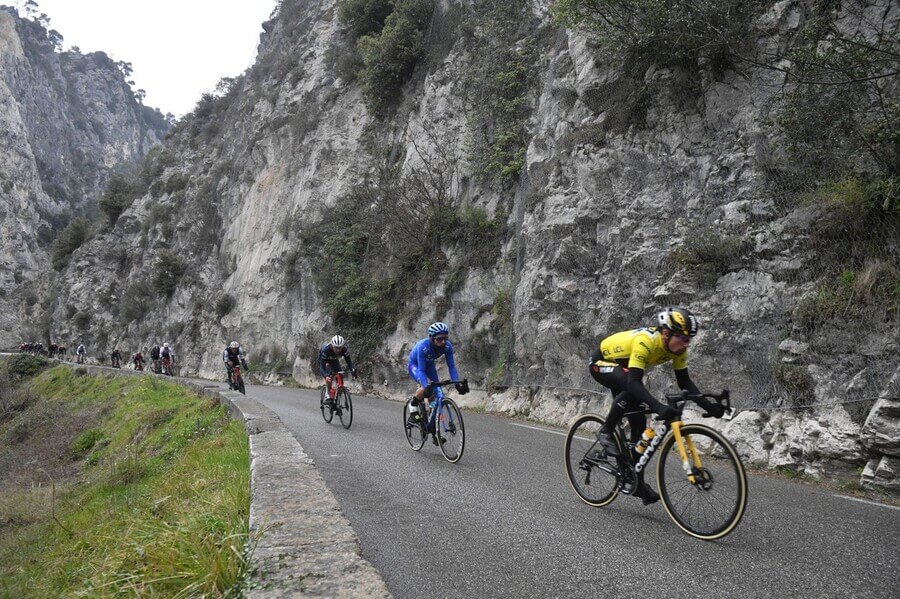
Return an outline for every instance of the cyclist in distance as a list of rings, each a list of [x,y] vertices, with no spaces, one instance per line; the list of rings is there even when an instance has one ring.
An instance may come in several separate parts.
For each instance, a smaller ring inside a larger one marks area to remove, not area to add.
[[[175,362],[175,355],[174,350],[170,347],[169,343],[164,343],[162,348],[160,351],[160,357],[163,361],[163,365],[167,365],[165,374],[171,376]]]
[[[86,354],[86,349],[84,344],[79,344],[76,349],[76,359],[78,363],[84,363],[85,358]]]
[[[111,365],[114,367],[120,367],[121,363],[121,352],[116,345],[111,353],[110,358],[111,356]]]
[[[239,364],[243,367],[245,371],[248,370],[245,353],[240,345],[237,341],[233,341],[223,350],[223,359],[226,369],[226,381],[231,385],[232,377],[233,367]]]
[[[690,343],[698,331],[698,322],[694,315],[685,308],[667,307],[657,315],[656,326],[623,331],[604,338],[591,358],[590,374],[596,381],[610,390],[613,396],[613,404],[598,436],[598,441],[610,456],[619,456],[620,452],[613,438],[613,431],[627,410],[636,410],[644,403],[663,420],[678,417],[678,411],[659,401],[642,385],[645,369],[671,361],[679,388],[693,394],[701,393],[688,374],[687,355]],[[628,415],[631,432],[631,442],[636,444],[647,426],[646,417],[642,414]],[[641,498],[645,505],[659,501],[659,495],[645,483],[641,471],[635,496]],[[698,398],[697,403],[709,414],[719,418],[724,414],[724,405]]]
[[[337,390],[332,387],[332,373],[341,370],[340,365],[340,358],[343,357],[346,362],[348,370],[356,377],[356,369],[353,364],[349,348],[344,337],[335,334],[329,342],[321,346],[318,356],[318,365],[320,370],[320,374],[324,377],[326,386],[329,392],[329,401],[333,401]]]
[[[141,350],[140,349],[132,355],[132,360],[131,360],[134,365],[135,370],[142,371],[144,367],[145,359]]]
[[[152,371],[156,373],[160,373],[160,346],[156,342],[150,350],[150,357],[152,365]]]
[[[438,383],[439,379],[435,363],[438,358],[445,356],[450,378],[455,381],[460,380],[454,360],[454,352],[452,344],[449,340],[449,326],[442,322],[435,322],[429,326],[427,330],[428,336],[415,344],[409,356],[408,363],[408,372],[410,376],[419,386],[410,402],[410,419],[417,425],[423,417],[422,412],[419,407],[423,399],[430,399],[435,392],[442,393],[442,389],[430,386],[431,382]],[[468,385],[458,382],[455,386],[458,393],[462,395],[468,393]]]

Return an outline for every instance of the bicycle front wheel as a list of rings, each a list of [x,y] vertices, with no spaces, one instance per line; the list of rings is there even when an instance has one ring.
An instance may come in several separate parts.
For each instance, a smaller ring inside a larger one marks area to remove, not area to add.
[[[411,414],[409,408],[409,403],[408,401],[403,404],[403,424],[405,433],[405,437],[410,447],[415,451],[421,450],[427,437],[424,425],[420,422],[413,423],[410,418]]]
[[[620,489],[620,472],[615,458],[608,456],[597,440],[597,435],[605,421],[597,414],[585,414],[574,421],[568,431],[565,443],[565,454],[566,470],[570,484],[578,496],[586,503],[594,507],[601,507],[609,504],[616,498]],[[613,433],[620,452],[623,456],[625,449],[617,430]]]
[[[320,408],[323,418],[326,423],[331,423],[334,414],[330,404],[328,401],[328,394],[327,387],[323,386],[321,390],[320,401]]]
[[[435,420],[435,432],[441,452],[449,462],[456,463],[461,459],[465,446],[465,435],[463,418],[461,412],[455,403],[449,399],[444,399]]]
[[[338,407],[338,414],[342,425],[345,429],[349,429],[352,423],[353,415],[352,401],[349,391],[345,388],[341,388],[338,392],[336,399]]]
[[[687,534],[703,540],[712,540],[721,538],[733,531],[743,516],[747,500],[747,477],[742,463],[736,451],[729,441],[717,431],[704,425],[692,424],[680,427],[688,462],[684,462],[674,435],[670,434],[660,447],[657,468],[657,481],[662,502],[671,519]]]
[[[245,394],[246,396],[245,385],[241,375],[240,374],[237,378],[237,389],[241,394]]]

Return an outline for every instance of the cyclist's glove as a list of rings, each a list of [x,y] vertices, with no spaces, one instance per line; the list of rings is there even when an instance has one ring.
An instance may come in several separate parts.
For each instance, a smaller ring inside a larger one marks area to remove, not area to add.
[[[456,391],[461,395],[466,395],[469,391],[469,387],[467,381],[464,380],[455,384]]]
[[[424,389],[424,397],[430,399],[434,394],[434,392],[435,388],[433,384],[428,384]]]
[[[245,371],[248,370],[249,370],[247,363],[245,360],[241,360],[241,363]]]
[[[351,369],[351,373],[354,378],[358,377],[357,376],[357,370],[358,369],[355,368]]]
[[[664,420],[675,420],[679,416],[679,412],[675,409],[670,406],[662,404],[657,408],[657,413],[660,418]]]

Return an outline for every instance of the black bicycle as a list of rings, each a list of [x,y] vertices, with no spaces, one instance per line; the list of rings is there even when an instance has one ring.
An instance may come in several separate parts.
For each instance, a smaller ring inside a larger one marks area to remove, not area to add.
[[[414,418],[409,400],[403,404],[403,421],[406,439],[411,448],[415,451],[421,450],[430,434],[444,456],[450,463],[456,463],[461,459],[465,446],[465,432],[462,414],[455,402],[443,394],[442,387],[459,384],[467,385],[467,380],[459,381],[448,380],[430,384],[435,391],[435,397],[428,406],[426,417]],[[427,402],[423,401],[419,405],[423,408]]]
[[[585,414],[576,419],[569,428],[565,444],[566,471],[573,489],[584,502],[595,507],[609,505],[619,493],[632,494],[638,489],[638,477],[658,450],[660,455],[656,470],[658,487],[662,502],[669,516],[687,534],[703,540],[719,539],[733,531],[743,516],[747,501],[747,477],[741,460],[731,443],[715,429],[701,424],[684,424],[680,417],[686,402],[702,398],[714,400],[731,410],[729,394],[727,390],[718,395],[690,395],[686,393],[666,394],[668,404],[679,411],[677,419],[660,422],[657,429],[648,428],[642,438],[647,442],[638,446],[625,440],[631,438],[626,429],[627,417],[622,419],[613,436],[619,455],[611,456],[596,439],[605,419],[596,414]],[[625,414],[652,414],[648,407]]]
[[[349,391],[344,384],[344,376],[348,373],[345,371],[339,371],[331,373],[337,387],[334,400],[329,397],[329,392],[328,385],[323,385],[321,391],[320,404],[320,408],[323,418],[327,424],[332,422],[335,413],[338,415],[342,425],[345,429],[349,429],[352,423],[353,415],[352,399]]]

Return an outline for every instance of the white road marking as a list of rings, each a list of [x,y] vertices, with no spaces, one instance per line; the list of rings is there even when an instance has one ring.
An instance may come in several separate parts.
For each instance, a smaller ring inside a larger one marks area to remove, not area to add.
[[[567,432],[558,431],[541,427],[526,425],[513,422],[509,424],[511,424],[518,427],[541,431],[562,436],[567,436]],[[587,441],[593,441],[595,439],[581,436],[576,436],[575,438]]]
[[[892,505],[884,504],[854,497],[837,494],[833,496],[837,497],[870,505],[897,510],[900,510],[900,507]]]
[[[518,427],[541,431],[562,436],[566,436],[566,432],[557,431],[541,427],[534,426],[516,423],[513,422],[512,425]]]

